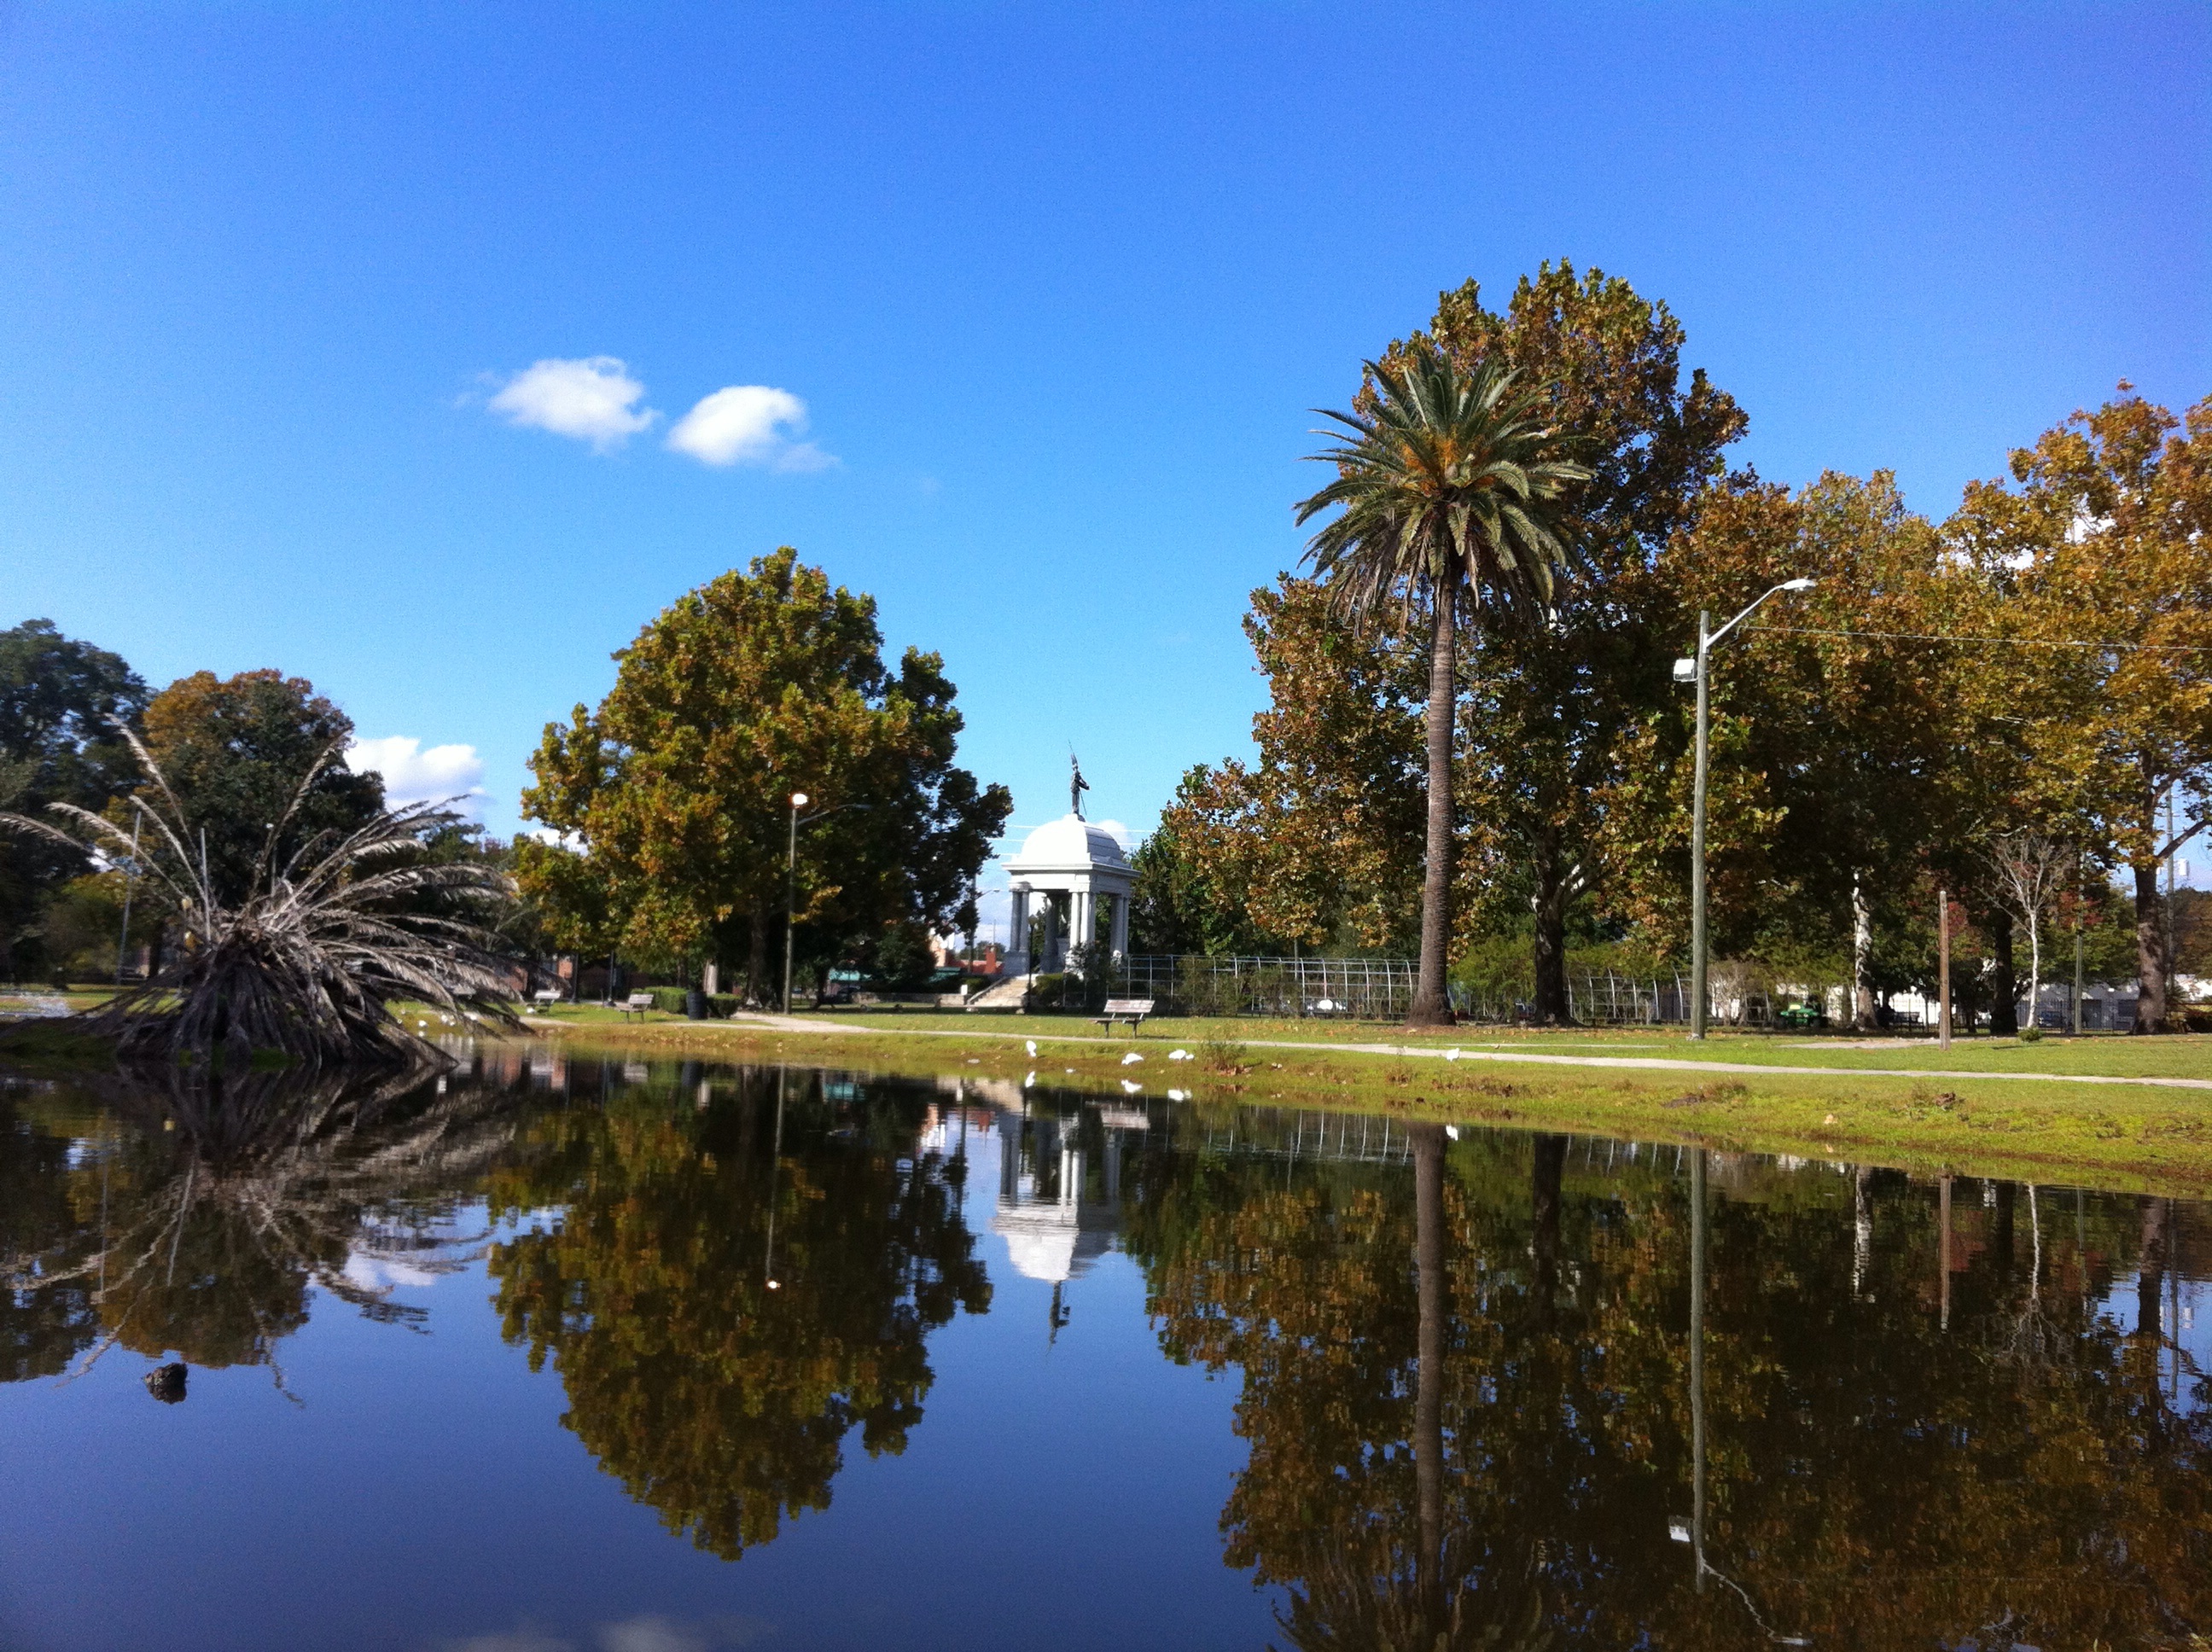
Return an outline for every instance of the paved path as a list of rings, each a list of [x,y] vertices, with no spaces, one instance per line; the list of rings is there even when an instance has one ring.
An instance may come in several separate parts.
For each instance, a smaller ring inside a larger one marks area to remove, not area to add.
[[[1373,1042],[1327,1042],[1249,1039],[1234,1041],[1249,1048],[1372,1054],[1415,1059],[1545,1065],[1589,1068],[1749,1075],[1777,1074],[1832,1078],[2017,1081],[2081,1085],[2136,1085],[2212,1091],[2212,1078],[2142,1076],[2075,1075],[2040,1072],[1960,1071],[1929,1068],[1856,1068],[1761,1064],[1655,1057],[1621,1057],[1443,1048]],[[811,1017],[743,1013],[732,1021],[795,1034],[882,1034],[902,1036],[1027,1041],[1034,1033],[854,1025]],[[1134,1041],[1095,1036],[1052,1033],[1047,1042],[1131,1047]]]

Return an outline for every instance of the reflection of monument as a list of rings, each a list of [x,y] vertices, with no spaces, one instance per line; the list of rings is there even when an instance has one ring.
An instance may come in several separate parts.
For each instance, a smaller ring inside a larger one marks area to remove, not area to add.
[[[1006,1240],[1011,1264],[1023,1276],[1054,1285],[1049,1319],[1053,1338],[1067,1321],[1063,1298],[1066,1284],[1086,1272],[1094,1259],[1111,1250],[1118,1222],[1121,1146],[1119,1129],[1085,1130],[1085,1114],[1024,1110],[1023,1114],[1001,1114],[1000,1135],[1000,1183],[993,1230]],[[1086,1135],[1102,1142],[1097,1151],[1085,1145]]]
[[[1107,831],[1086,821],[1073,808],[1068,815],[1036,828],[1007,865],[1012,911],[1011,954],[1030,954],[1029,969],[1053,973],[1067,968],[1070,947],[1103,942],[1115,956],[1127,951],[1128,904],[1134,876],[1119,842]]]

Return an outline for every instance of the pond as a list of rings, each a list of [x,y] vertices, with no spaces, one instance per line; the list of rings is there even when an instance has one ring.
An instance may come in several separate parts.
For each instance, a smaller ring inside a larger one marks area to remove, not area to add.
[[[702,1652],[719,1648],[1079,1648],[2179,1647],[2212,1626],[2212,1219],[2190,1202],[1358,1115],[805,1069],[588,1060],[489,1045],[442,1078],[367,1090],[249,1078],[223,1094],[18,1082],[0,1091],[0,1648],[453,1652]]]

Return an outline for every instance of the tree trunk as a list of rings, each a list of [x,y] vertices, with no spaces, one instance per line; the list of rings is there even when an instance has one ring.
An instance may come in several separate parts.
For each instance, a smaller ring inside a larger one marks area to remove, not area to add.
[[[1534,1019],[1540,1025],[1572,1024],[1565,960],[1566,908],[1572,896],[1575,871],[1561,853],[1556,829],[1547,829],[1540,838],[1533,867],[1537,889],[1533,904],[1534,925],[1533,958],[1534,984]]]
[[[1418,1320],[1418,1356],[1414,1439],[1420,1547],[1416,1569],[1425,1647],[1443,1631],[1443,1449],[1442,1417],[1445,1302],[1443,1186],[1445,1136],[1440,1125],[1423,1125],[1412,1127],[1415,1187]]]
[[[1427,755],[1427,821],[1419,975],[1406,1025],[1413,1029],[1448,1025],[1454,1019],[1444,987],[1451,924],[1450,899],[1454,859],[1452,764],[1455,705],[1455,587],[1445,582],[1436,592],[1431,665],[1426,712]]]
[[[1854,875],[1851,891],[1852,927],[1852,1028],[1863,1030],[1872,1029],[1877,1023],[1870,974],[1872,942],[1871,917],[1858,875]]]
[[[769,920],[765,913],[757,909],[750,915],[746,969],[746,996],[749,1004],[757,1007],[765,1002]]]
[[[2133,1033],[2148,1034],[2164,1030],[2167,1010],[2165,987],[2166,971],[2163,922],[2163,907],[2158,880],[2158,861],[2137,861],[2133,866],[2138,960],[2138,997]]]
[[[1990,902],[1988,918],[1992,965],[1991,980],[1993,999],[1991,1012],[1993,1037],[2011,1035],[2018,1032],[2016,979],[2014,963],[2013,920],[1999,903]]]

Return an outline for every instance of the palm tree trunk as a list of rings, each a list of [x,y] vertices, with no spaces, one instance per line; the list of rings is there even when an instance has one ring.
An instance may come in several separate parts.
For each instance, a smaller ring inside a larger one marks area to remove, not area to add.
[[[1412,1129],[1415,1181],[1418,1347],[1414,1441],[1420,1546],[1417,1558],[1417,1584],[1426,1635],[1437,1637],[1443,1630],[1443,1381],[1444,1296],[1443,1188],[1445,1134],[1441,1126],[1423,1124]]]
[[[1427,752],[1427,830],[1418,979],[1406,1023],[1410,1029],[1446,1025],[1454,1020],[1444,984],[1450,928],[1450,897],[1454,856],[1452,764],[1455,704],[1455,586],[1441,582],[1434,595],[1434,635],[1426,714]]]

